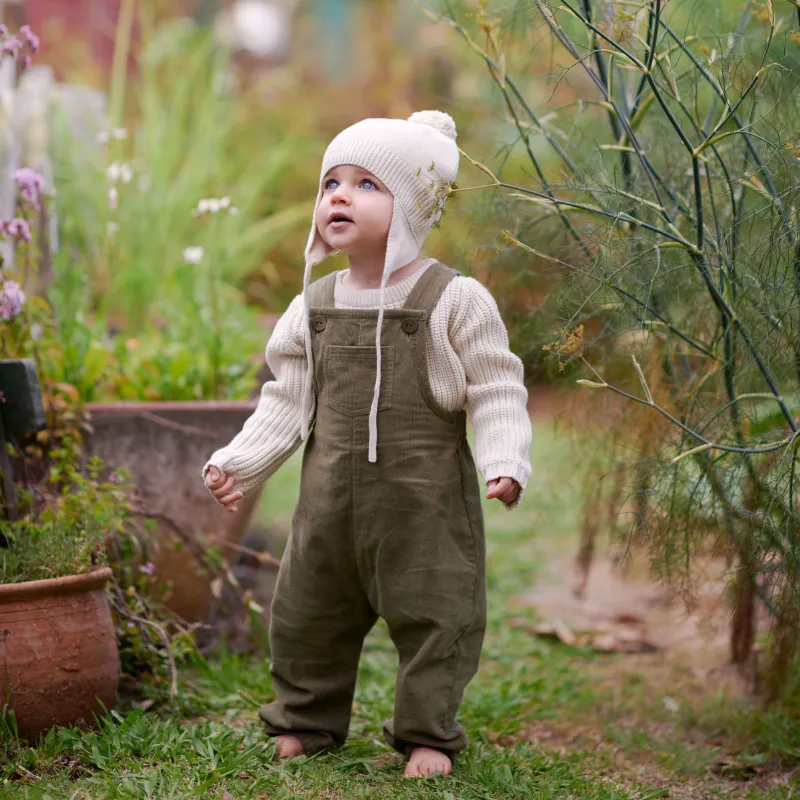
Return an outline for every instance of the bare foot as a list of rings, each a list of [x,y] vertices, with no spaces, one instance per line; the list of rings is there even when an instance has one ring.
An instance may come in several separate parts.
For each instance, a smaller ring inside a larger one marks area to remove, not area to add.
[[[277,758],[281,760],[303,755],[305,755],[305,751],[303,745],[296,737],[289,735],[284,735],[276,737],[276,750]]]
[[[449,775],[452,770],[452,763],[449,757],[441,751],[425,747],[417,747],[412,750],[405,772],[405,777],[425,777],[437,772],[442,775]]]

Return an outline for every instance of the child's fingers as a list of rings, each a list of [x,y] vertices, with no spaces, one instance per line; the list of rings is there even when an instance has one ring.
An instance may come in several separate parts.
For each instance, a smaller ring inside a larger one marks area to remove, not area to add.
[[[233,476],[229,476],[224,482],[221,486],[212,490],[212,494],[218,499],[219,499],[230,493],[234,485],[234,480]]]
[[[492,499],[499,494],[499,485],[500,481],[497,479],[492,479],[487,482],[488,489],[486,496],[487,499]]]
[[[494,479],[488,482],[489,489],[486,496],[487,500],[496,498],[507,505],[513,504],[517,499],[521,491],[520,485],[513,479],[509,477],[502,477],[504,478]]]
[[[209,488],[214,488],[226,477],[217,468],[212,465],[207,472],[206,479],[206,483]]]
[[[519,496],[519,488],[515,486],[512,490],[505,495],[502,499],[505,504],[509,505],[515,502]]]
[[[236,502],[236,501],[241,500],[243,496],[242,492],[238,491],[226,495],[220,498],[219,502],[226,506]]]
[[[501,478],[497,479],[494,479],[488,482],[489,488],[486,497],[488,499],[492,499],[496,497],[501,497],[512,488],[513,481],[509,478]]]

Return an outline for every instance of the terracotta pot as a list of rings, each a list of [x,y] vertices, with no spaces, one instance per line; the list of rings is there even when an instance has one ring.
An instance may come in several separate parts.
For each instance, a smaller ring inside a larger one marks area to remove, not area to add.
[[[211,577],[196,554],[203,544],[217,546],[227,558],[235,552],[228,544],[241,544],[260,493],[256,493],[239,503],[239,511],[233,514],[224,510],[207,491],[201,476],[202,467],[214,451],[230,442],[257,406],[257,400],[240,402],[171,402],[87,404],[93,431],[86,439],[87,452],[100,456],[111,470],[124,466],[131,473],[143,508],[155,516],[156,524],[151,533],[156,543],[153,561],[159,578],[170,583],[173,589],[166,605],[188,622],[207,620],[212,609]]]
[[[55,725],[92,725],[96,715],[102,715],[104,706],[109,709],[116,699],[119,673],[119,656],[105,586],[112,573],[110,568],[103,567],[84,574],[12,584],[0,585],[0,687],[3,705],[10,694],[10,708],[14,710],[20,735],[29,740]]]

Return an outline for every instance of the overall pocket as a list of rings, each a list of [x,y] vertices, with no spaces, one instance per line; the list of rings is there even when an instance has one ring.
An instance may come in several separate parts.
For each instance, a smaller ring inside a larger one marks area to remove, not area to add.
[[[323,367],[327,401],[327,405],[340,413],[350,416],[360,416],[369,414],[373,399],[376,374],[376,347],[328,345],[323,350]],[[382,411],[391,408],[392,400],[394,365],[394,346],[382,346],[381,351],[382,356],[381,375],[381,384],[378,410]]]

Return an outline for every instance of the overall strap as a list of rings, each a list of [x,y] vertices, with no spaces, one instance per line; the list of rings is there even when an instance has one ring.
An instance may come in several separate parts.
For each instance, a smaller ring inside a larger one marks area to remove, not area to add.
[[[406,300],[403,308],[411,310],[426,310],[429,316],[448,283],[455,277],[462,274],[455,270],[436,262],[427,268],[425,272],[416,283]]]
[[[336,272],[333,272],[315,281],[309,285],[309,308],[329,308],[334,307],[335,303],[334,298],[334,289],[336,277]]]

